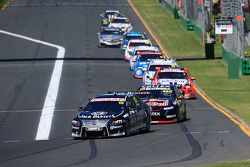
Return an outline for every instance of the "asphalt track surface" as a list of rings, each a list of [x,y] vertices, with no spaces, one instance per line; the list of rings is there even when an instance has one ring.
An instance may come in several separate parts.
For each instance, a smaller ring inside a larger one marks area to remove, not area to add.
[[[63,67],[55,109],[50,133],[49,140],[36,141],[35,138],[41,113],[50,81],[51,75],[55,64],[57,51],[55,48],[1,33],[0,34],[0,80],[0,167],[7,167],[17,166],[22,167],[91,167],[96,166],[145,167],[172,166],[185,167],[217,162],[247,159],[250,157],[250,139],[242,132],[239,127],[222,114],[214,109],[198,96],[196,100],[187,100],[188,115],[189,121],[177,124],[152,125],[152,133],[138,134],[128,137],[102,139],[72,140],[70,135],[72,118],[77,114],[78,107],[85,104],[95,95],[109,91],[134,90],[140,86],[141,81],[133,78],[128,63],[123,61],[118,48],[97,48],[97,35],[100,25],[99,14],[107,9],[117,9],[121,11],[131,19],[135,30],[146,31],[143,25],[125,0],[13,0],[10,6],[0,13],[0,30],[6,31],[62,46],[66,49]]]

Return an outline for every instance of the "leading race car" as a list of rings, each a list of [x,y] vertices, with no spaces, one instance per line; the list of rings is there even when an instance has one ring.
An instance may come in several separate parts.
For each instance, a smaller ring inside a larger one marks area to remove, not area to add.
[[[118,46],[116,47],[120,46],[121,43],[123,38],[121,37],[123,37],[123,33],[120,29],[116,28],[109,28],[105,27],[107,28],[102,28],[100,33],[98,33],[98,38],[99,44],[98,42],[98,47],[113,46]]]
[[[114,17],[116,18],[112,18],[109,24],[109,28],[110,27],[120,28],[124,33],[128,33],[129,32],[133,29],[132,25],[130,21],[127,17]]]
[[[151,123],[164,123],[181,122],[186,120],[187,116],[186,108],[186,104],[182,94],[181,93],[175,85],[146,85],[148,86],[143,86],[138,89],[138,93],[137,93],[140,98],[151,107],[151,115],[152,119]]]
[[[80,112],[72,121],[72,137],[75,138],[98,137],[119,136],[129,136],[131,133],[141,131],[149,132],[151,127],[150,125],[151,119],[150,113],[150,109],[138,96],[130,94],[124,93],[107,93],[94,97],[84,108],[80,106]]]
[[[117,17],[121,17],[123,16],[120,11],[116,10],[106,10],[104,13],[100,14],[102,21],[102,26],[108,26],[110,22],[111,19]]]
[[[154,76],[152,78],[148,78],[151,80],[151,84],[154,85],[164,85],[175,84],[181,90],[183,94],[185,99],[191,99],[195,97],[194,94],[194,87],[193,80],[195,80],[195,78],[190,76],[186,68],[182,68],[170,69],[169,68],[165,69],[157,68],[157,69]]]

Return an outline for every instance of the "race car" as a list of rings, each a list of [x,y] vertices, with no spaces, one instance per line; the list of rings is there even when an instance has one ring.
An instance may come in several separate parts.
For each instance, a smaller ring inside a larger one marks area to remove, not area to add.
[[[137,94],[142,100],[150,106],[151,110],[151,116],[152,120],[151,123],[164,123],[181,122],[186,120],[187,118],[186,103],[181,93],[175,85],[148,85],[146,86],[142,86],[138,89]]]
[[[160,51],[158,47],[154,46],[136,46],[138,47],[134,47],[131,52],[130,61],[129,59],[130,66],[130,70],[133,70],[136,59],[139,53],[148,52],[158,52]]]
[[[149,132],[151,127],[151,123],[150,109],[148,105],[141,100],[138,96],[130,94],[124,93],[111,93],[98,95],[91,100],[89,102],[85,107],[80,107],[79,112],[72,121],[72,137],[75,139],[79,138],[98,137],[123,136],[128,136],[133,133],[140,131]]]
[[[126,33],[123,38],[123,42],[121,44],[121,54],[123,55],[125,54],[125,50],[127,45],[129,41],[129,40],[136,39],[146,39],[146,33],[144,32],[138,32],[132,31],[127,33]]]
[[[124,33],[128,33],[129,32],[133,29],[132,25],[130,21],[127,17],[114,17],[116,18],[112,18],[109,24],[109,27],[120,28]]]
[[[123,38],[121,37],[123,37],[123,33],[120,29],[116,28],[103,28],[99,34],[98,32],[98,47],[113,46],[118,46],[116,47],[120,46]]]
[[[153,59],[151,60],[150,60],[147,70],[144,71],[143,80],[143,85],[150,85],[151,83],[150,77],[151,78],[153,78],[155,74],[157,69],[156,69],[157,67],[162,69],[173,68],[171,69],[178,68],[179,68],[178,64],[176,63],[175,59],[169,59],[161,60]]]
[[[162,52],[141,52],[141,54],[140,52],[136,58],[135,63],[133,67],[133,77],[136,78],[141,78],[139,79],[143,78],[144,72],[145,71],[147,70],[150,60],[155,59],[161,60],[165,60],[166,59]]]
[[[104,13],[100,14],[102,23],[101,25],[104,26],[108,26],[110,22],[111,19],[117,17],[121,17],[124,15],[119,12],[121,11],[115,10],[106,10]]]
[[[177,85],[177,86],[182,92],[185,99],[191,99],[195,97],[194,92],[194,87],[193,80],[195,80],[195,78],[190,76],[186,68],[180,68],[172,69],[166,68],[168,69],[162,69],[157,67],[156,69],[157,69],[154,76],[152,78],[148,78],[151,80],[151,84],[154,85],[167,85],[172,84]]]
[[[152,46],[152,44],[150,40],[148,39],[136,39],[134,40],[129,40],[129,41],[125,50],[125,54],[124,57],[125,61],[129,61],[131,57],[133,48],[139,46]]]

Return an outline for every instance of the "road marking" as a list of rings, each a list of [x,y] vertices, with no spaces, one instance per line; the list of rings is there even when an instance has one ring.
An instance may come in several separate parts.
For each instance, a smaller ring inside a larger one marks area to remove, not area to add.
[[[27,40],[33,42],[56,48],[57,50],[58,48],[57,56],[51,78],[46,97],[42,111],[38,128],[35,140],[48,140],[50,132],[55,106],[56,101],[58,92],[59,85],[62,71],[63,64],[63,60],[65,53],[65,48],[61,46],[53,44],[39,40],[25,36],[20,35],[13,33],[1,30],[0,29],[0,33],[1,33],[19,38]]]
[[[33,113],[40,112],[43,110],[1,110],[0,113]],[[58,110],[54,109],[54,112],[75,112],[79,110],[76,109],[60,109]]]
[[[238,120],[230,113],[229,113],[223,109],[213,102],[207,97],[195,86],[195,90],[205,101],[217,110],[224,114],[227,117],[233,122],[237,125],[238,125],[241,130],[248,136],[250,137],[250,131],[246,125],[239,120]],[[147,25],[146,23],[138,11],[135,7],[131,0],[127,0],[130,6],[142,22],[151,35],[155,40],[162,50],[164,48],[160,41],[158,40],[151,30]],[[165,57],[169,58],[170,57],[167,53]],[[166,51],[164,50],[163,51],[163,53],[166,53]]]
[[[2,141],[5,143],[13,143],[20,142],[20,140],[10,140],[6,141]]]

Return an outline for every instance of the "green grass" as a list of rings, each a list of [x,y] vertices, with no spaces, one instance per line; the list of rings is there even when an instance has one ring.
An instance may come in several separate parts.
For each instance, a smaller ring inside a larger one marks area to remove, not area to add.
[[[250,165],[250,161],[247,161],[243,162],[239,162],[225,163],[210,165],[206,165],[202,167],[249,167]]]

